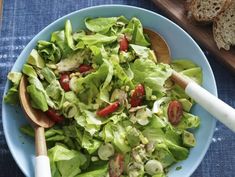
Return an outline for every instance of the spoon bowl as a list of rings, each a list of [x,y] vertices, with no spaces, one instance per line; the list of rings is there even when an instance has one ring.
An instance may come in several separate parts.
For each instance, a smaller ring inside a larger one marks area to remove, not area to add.
[[[36,109],[34,109],[31,105],[29,97],[27,93],[27,80],[26,76],[23,75],[21,81],[20,80],[19,90],[20,102],[26,116],[30,122],[32,126],[39,126],[45,128],[49,128],[53,126],[54,124],[54,123],[45,113],[40,110]]]
[[[159,34],[149,29],[145,28],[144,31],[148,36],[150,40],[151,44],[152,51],[153,49],[157,58],[158,62],[168,64],[172,63],[171,62],[171,54],[170,49],[167,43],[163,37]]]

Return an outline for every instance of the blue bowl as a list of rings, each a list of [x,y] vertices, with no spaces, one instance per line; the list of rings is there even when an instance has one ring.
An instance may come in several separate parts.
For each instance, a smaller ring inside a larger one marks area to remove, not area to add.
[[[106,5],[102,6],[98,6],[80,10],[67,15],[57,20],[45,28],[31,40],[22,52],[16,61],[11,71],[20,71],[28,56],[31,51],[35,46],[38,40],[42,39],[47,40],[49,39],[52,32],[64,28],[64,26],[66,19],[70,19],[73,25],[73,29],[81,29],[85,27],[83,20],[87,17],[101,17],[118,16],[123,15],[129,18],[134,16],[140,19],[144,27],[152,29],[160,33],[167,41],[171,50],[173,58],[187,58],[191,60],[201,67],[203,72],[203,87],[213,94],[217,96],[217,89],[213,73],[209,64],[204,54],[194,40],[182,29],[173,22],[158,14],[141,8],[122,5]],[[11,106],[3,102],[2,107],[2,114],[4,133],[10,150],[15,160],[20,168],[26,176],[34,176],[34,141],[20,132],[19,127],[27,122],[21,108],[15,106]],[[189,157],[185,160],[176,164],[170,168],[168,175],[170,177],[189,177],[196,169],[202,160],[208,148],[212,138],[216,122],[214,118],[198,105],[195,105],[192,110],[193,113],[201,117],[201,127],[194,132],[197,140],[197,146],[191,149]],[[9,88],[9,82],[6,82],[5,93]],[[182,170],[175,170],[177,166],[182,166]]]

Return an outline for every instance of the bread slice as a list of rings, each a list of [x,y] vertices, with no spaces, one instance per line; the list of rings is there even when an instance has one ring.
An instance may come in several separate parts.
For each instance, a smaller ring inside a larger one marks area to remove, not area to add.
[[[189,9],[188,13],[193,19],[194,20],[198,22],[209,23],[213,21],[218,15],[226,9],[227,9],[231,1],[232,0],[191,0],[189,4],[188,11]]]
[[[227,9],[222,13],[218,15],[213,23],[213,32],[214,38],[219,49],[224,48],[225,50],[229,50],[230,48],[230,46],[235,45],[235,1],[233,0],[228,9]]]

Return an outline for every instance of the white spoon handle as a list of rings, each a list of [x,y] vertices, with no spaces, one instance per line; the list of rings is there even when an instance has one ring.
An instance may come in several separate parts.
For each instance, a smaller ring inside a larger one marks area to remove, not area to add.
[[[51,177],[50,165],[49,158],[47,156],[41,155],[39,156],[37,156],[35,160],[35,177]]]
[[[235,132],[235,109],[234,109],[222,101],[194,82],[189,82],[191,83],[188,83],[185,89],[185,92],[212,115],[216,118],[233,131]]]
[[[35,143],[36,151],[35,168],[35,177],[51,177],[50,164],[50,163],[49,159],[47,155],[46,140],[45,142],[44,128],[42,127],[35,126]]]

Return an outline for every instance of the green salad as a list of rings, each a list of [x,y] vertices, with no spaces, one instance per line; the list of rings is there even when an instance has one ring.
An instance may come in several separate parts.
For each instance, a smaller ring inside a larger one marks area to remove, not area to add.
[[[139,19],[134,17],[129,20],[122,16],[118,17],[101,18],[86,18],[84,22],[87,29],[73,31],[70,20],[65,21],[65,28],[52,33],[50,40],[40,40],[30,54],[21,72],[9,72],[8,79],[13,83],[4,98],[5,102],[12,104],[17,104],[19,82],[23,74],[27,76],[28,82],[27,90],[33,108],[39,109],[47,114],[56,124],[51,128],[47,129],[45,133],[50,161],[52,177],[140,177],[144,176],[165,177],[169,168],[174,164],[187,158],[189,154],[190,149],[196,145],[193,129],[199,127],[200,123],[199,117],[190,113],[194,101],[185,94],[184,90],[170,80],[173,69],[201,84],[202,80],[201,68],[188,60],[180,59],[174,60],[171,65],[160,63],[151,47],[148,36],[143,33],[143,27]],[[33,129],[28,125],[23,125],[21,131],[34,137]]]

